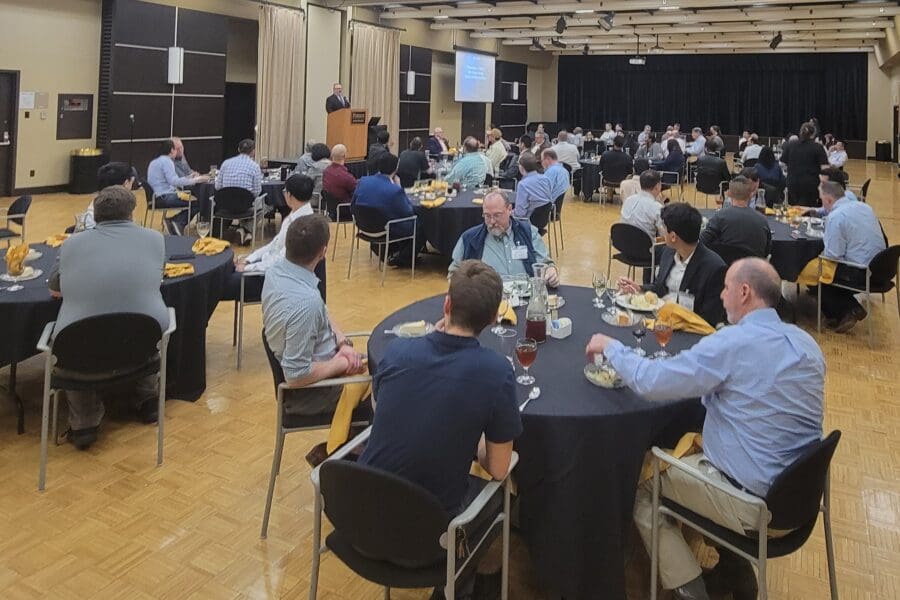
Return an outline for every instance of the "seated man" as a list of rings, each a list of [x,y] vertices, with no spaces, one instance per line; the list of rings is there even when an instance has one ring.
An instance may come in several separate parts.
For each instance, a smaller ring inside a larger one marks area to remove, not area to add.
[[[58,334],[70,324],[83,319],[104,314],[128,312],[149,315],[158,321],[162,331],[169,327],[168,312],[160,292],[160,283],[166,258],[163,237],[157,232],[131,222],[136,202],[132,192],[121,186],[112,186],[102,190],[94,202],[94,216],[96,227],[73,236],[61,247],[57,273],[50,273],[49,283],[52,295],[63,298],[53,335]],[[76,448],[84,450],[96,441],[98,427],[104,414],[103,400],[96,392],[66,391],[70,428],[69,439]],[[133,400],[138,419],[146,424],[156,422],[158,405],[157,375],[153,374],[139,380],[129,395]]]
[[[176,151],[176,155],[174,159],[175,166],[178,177],[196,177],[200,175],[197,171],[193,170],[186,158],[184,145],[181,139],[177,137],[173,137],[172,140],[175,145]]]
[[[521,274],[533,275],[533,265],[538,262],[550,265],[545,272],[545,278],[550,286],[555,287],[560,283],[558,271],[549,258],[548,250],[536,227],[516,220],[512,218],[512,203],[507,196],[498,191],[492,191],[485,196],[482,207],[484,219],[484,224],[473,227],[463,233],[453,251],[448,277],[452,276],[464,260],[477,259],[483,261],[493,268],[502,276],[509,276]]]
[[[361,356],[333,322],[317,288],[318,280],[313,270],[326,255],[330,234],[328,219],[321,215],[305,215],[294,220],[287,229],[285,240],[285,257],[277,261],[267,271],[262,292],[262,308],[265,340],[280,364],[288,387],[296,388],[326,379],[357,374],[364,372]],[[284,410],[287,415],[318,415],[333,412],[342,391],[341,386],[293,391],[285,399]]]
[[[621,290],[631,293],[636,293],[642,290],[655,292],[660,298],[680,304],[693,311],[713,326],[725,320],[720,295],[722,289],[726,266],[719,256],[699,242],[702,218],[698,210],[686,203],[673,203],[662,208],[661,217],[664,227],[664,240],[667,247],[663,250],[659,261],[657,277],[653,283],[641,286],[625,277],[619,278],[618,285]]]
[[[849,158],[844,148],[843,142],[837,141],[832,147],[828,149],[828,161],[830,166],[841,169]]]
[[[440,160],[442,154],[447,154],[449,149],[449,144],[442,128],[440,127],[435,127],[433,135],[428,138],[427,145],[427,150],[430,157],[435,159]]]
[[[556,152],[552,148],[543,151],[541,154],[541,163],[544,169],[544,176],[550,181],[550,194],[554,201],[561,196],[566,194],[570,185],[570,177],[569,173],[558,159]]]
[[[690,156],[701,156],[706,150],[706,139],[703,135],[702,129],[698,127],[694,127],[691,133],[692,141],[690,145],[685,149],[685,153]]]
[[[463,187],[474,188],[482,185],[488,173],[487,164],[481,155],[478,142],[475,138],[470,136],[464,142],[464,155],[453,166],[445,180],[451,184],[458,183]]]
[[[703,245],[718,252],[717,247],[725,247],[728,254],[740,257],[768,257],[771,245],[771,232],[766,217],[749,205],[752,191],[752,183],[743,176],[737,176],[730,183],[727,193],[731,204],[719,210],[710,218],[706,228],[701,232],[700,240]]]
[[[252,193],[254,198],[259,197],[262,189],[262,172],[254,158],[255,152],[255,142],[250,139],[244,139],[239,143],[237,155],[224,161],[217,173],[215,183],[216,190],[234,187],[244,189]],[[244,224],[240,229],[242,245],[250,242],[252,238],[251,232],[247,229],[248,225]]]
[[[619,184],[633,173],[633,162],[630,156],[624,152],[624,138],[621,136],[616,136],[613,140],[613,148],[603,153],[599,162],[599,167],[602,174],[604,185],[611,183]]]
[[[565,130],[561,130],[557,137],[557,143],[550,148],[555,152],[559,161],[569,165],[573,173],[582,168],[579,159],[579,152],[577,147],[569,141],[569,135]]]
[[[133,190],[137,179],[137,173],[135,169],[124,162],[111,162],[99,167],[97,174],[97,189],[101,191],[107,187],[119,185],[124,187],[129,190]],[[81,216],[84,225],[84,229],[91,229],[95,227],[96,223],[94,217],[94,203],[93,199],[86,210]],[[75,227],[66,230],[67,233],[74,233]]]
[[[732,176],[725,160],[717,156],[714,143],[711,137],[706,143],[706,151],[698,159],[696,163],[696,175],[697,179],[703,178],[706,183],[729,181]],[[705,193],[711,193],[711,189]],[[720,198],[717,202],[721,202]]]
[[[626,198],[621,208],[621,221],[635,226],[647,233],[650,238],[655,240],[658,235],[662,235],[664,231],[661,215],[662,205],[660,201],[662,185],[660,174],[652,170],[648,170],[640,175],[639,179],[641,192]]]
[[[828,181],[838,183],[844,191],[842,196],[852,201],[858,201],[857,197],[853,191],[846,189],[848,178],[847,174],[841,169],[829,166],[822,169],[819,175],[820,183]],[[821,207],[812,207],[804,209],[804,215],[823,218],[828,215],[828,210],[823,206]]]
[[[514,217],[519,218],[530,218],[535,209],[553,202],[554,198],[552,193],[550,180],[544,175],[538,172],[539,163],[535,155],[529,152],[521,155],[519,159],[519,167],[522,177],[515,191],[515,204]]]
[[[870,206],[862,202],[854,202],[845,197],[843,189],[839,183],[827,181],[819,184],[819,195],[828,214],[825,224],[823,256],[838,260],[847,261],[862,265],[868,265],[875,255],[886,248],[886,242],[878,220]],[[822,313],[827,319],[826,324],[838,333],[846,333],[859,321],[867,317],[867,313],[855,298],[855,292],[824,284],[821,289],[822,301]],[[865,273],[863,269],[838,264],[834,281],[865,289]]]
[[[155,203],[156,208],[186,208],[190,206],[189,202],[179,199],[177,195],[177,188],[208,182],[210,178],[205,175],[194,177],[178,177],[174,162],[177,152],[175,145],[170,138],[161,143],[159,154],[148,166],[147,182],[156,198]],[[165,218],[164,223],[168,232],[173,235],[180,235],[189,222],[189,209],[180,212],[172,218]]]
[[[390,136],[388,130],[382,130],[377,132],[376,137],[376,142],[369,147],[366,160],[367,172],[370,176],[378,172],[377,163],[378,157],[384,153],[390,153],[389,144],[390,146]]]
[[[736,261],[727,272],[722,297],[729,321],[734,324],[702,339],[695,346],[665,360],[643,359],[620,342],[598,333],[586,347],[589,354],[603,354],[628,387],[649,400],[670,400],[700,396],[707,411],[702,433],[703,452],[681,459],[716,481],[764,498],[775,478],[822,435],[825,362],[821,351],[811,336],[795,326],[783,323],[774,309],[781,297],[781,281],[773,267],[761,259],[751,258]],[[740,534],[758,529],[757,508],[737,501],[672,467],[661,474],[662,495]],[[662,519],[660,530],[659,569],[663,588],[674,590],[676,599],[709,600],[699,565],[675,520]],[[736,598],[756,598],[756,580],[751,566],[726,550],[719,549],[721,567],[739,562],[729,578]],[[647,549],[651,546],[652,511],[652,479],[638,486],[633,517]],[[759,355],[762,348],[768,358],[765,368],[760,368]],[[777,537],[789,532],[769,529],[769,536]]]
[[[420,137],[414,137],[410,142],[408,148],[399,154],[398,162],[397,175],[400,181],[400,185],[405,188],[412,187],[417,180],[433,177],[433,169],[426,154],[423,150],[423,145]]]
[[[351,174],[345,165],[347,149],[343,144],[337,144],[331,150],[331,164],[324,170],[322,181],[322,190],[331,197],[335,205],[350,203],[357,184],[356,178]],[[329,207],[329,215],[333,220],[337,220],[337,215]],[[342,211],[341,218],[350,218],[346,211]]]
[[[712,151],[719,155],[724,154],[724,142],[721,137],[719,127],[715,125],[709,127],[709,134],[708,143],[710,143],[712,147]]]
[[[354,193],[352,202],[357,205],[376,208],[386,220],[393,220],[412,216],[416,214],[403,188],[393,181],[398,165],[398,157],[386,152],[380,154],[376,162],[377,173],[361,178]],[[411,264],[414,250],[417,254],[424,246],[425,241],[418,219],[397,224],[391,227],[391,238],[411,236],[416,231],[415,249],[410,240],[396,244],[392,244],[390,250],[393,254],[388,259],[388,264],[395,266],[407,266]]]
[[[748,160],[758,160],[762,147],[758,142],[759,140],[758,135],[755,133],[749,136],[749,140],[741,153],[741,160],[746,162]]]

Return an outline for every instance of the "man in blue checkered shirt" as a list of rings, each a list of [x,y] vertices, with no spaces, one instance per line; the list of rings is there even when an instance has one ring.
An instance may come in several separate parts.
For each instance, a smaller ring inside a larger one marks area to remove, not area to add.
[[[228,187],[236,187],[245,189],[253,193],[254,197],[258,197],[262,189],[262,173],[260,167],[254,159],[255,151],[255,142],[250,139],[244,139],[239,143],[237,155],[224,161],[217,174],[215,182],[216,190]],[[247,243],[252,237],[250,233],[246,228],[241,228],[242,243]]]

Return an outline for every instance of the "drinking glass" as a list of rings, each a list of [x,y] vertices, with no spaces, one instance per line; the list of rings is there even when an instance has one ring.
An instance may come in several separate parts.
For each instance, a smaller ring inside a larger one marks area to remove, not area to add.
[[[516,380],[520,385],[533,385],[536,379],[528,373],[530,367],[536,359],[537,351],[537,342],[529,338],[518,339],[516,346],[516,353],[519,363],[523,366],[524,374],[517,377]]]
[[[498,336],[504,334],[507,330],[502,324],[503,317],[510,308],[509,295],[506,289],[503,289],[502,294],[502,298],[497,313],[496,325],[491,330],[491,332]]]
[[[642,340],[647,332],[645,321],[642,317],[635,320],[633,313],[628,309],[627,313],[630,321],[635,323],[632,333],[637,342],[637,346],[634,349],[635,354],[639,356],[646,356],[646,352],[642,349]]]
[[[592,282],[596,297],[593,302],[594,307],[600,309],[606,308],[603,301],[603,297],[606,292],[608,283],[608,279],[606,273],[594,272]]]
[[[791,235],[795,238],[799,237],[799,228],[803,221],[802,217],[799,215],[795,215],[790,217],[790,221],[789,222],[791,230]]]
[[[202,238],[206,238],[210,233],[211,223],[208,221],[200,220],[198,219],[196,223],[196,230],[198,235]]]
[[[671,356],[670,354],[666,352],[665,348],[671,339],[673,332],[672,326],[670,323],[657,319],[654,324],[653,332],[655,338],[661,349],[653,354],[654,358],[665,358]]]
[[[501,352],[515,370],[515,364],[514,359],[516,352],[517,331],[513,328],[505,328],[504,332],[497,335],[500,339],[500,344]]]

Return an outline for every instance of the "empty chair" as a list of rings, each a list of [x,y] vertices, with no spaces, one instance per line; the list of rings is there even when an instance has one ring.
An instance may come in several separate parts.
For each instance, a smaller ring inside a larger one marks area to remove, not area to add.
[[[651,269],[651,281],[655,274],[656,262],[655,264],[654,240],[644,231],[638,227],[627,223],[614,223],[610,229],[607,273],[610,273],[611,263],[613,259],[629,266],[628,274],[633,280],[635,268]],[[613,249],[617,250],[614,254]]]
[[[0,240],[5,240],[9,248],[13,239],[18,238],[24,243],[25,239],[25,219],[32,202],[32,197],[28,195],[24,195],[15,200],[7,209],[0,209],[0,219],[5,220],[5,226],[0,229]],[[14,230],[10,225],[17,225],[18,231]]]
[[[563,228],[561,218],[563,206],[565,199],[565,193],[563,193],[554,200],[554,208],[552,212],[550,221],[551,225],[554,229],[554,236],[555,244],[564,248]],[[556,249],[557,256],[559,252],[559,246]]]
[[[714,195],[721,199],[724,195],[724,192],[727,188],[728,180],[722,178],[719,174],[702,169],[696,171],[696,183],[694,197],[695,204],[697,192],[704,194],[705,198],[705,206],[709,207],[708,199],[710,195]]]
[[[265,209],[264,203],[265,193],[255,198],[253,192],[243,188],[235,187],[224,187],[216,191],[215,196],[210,198],[211,208],[211,228],[216,236],[215,221],[219,220],[220,228],[224,226],[224,222],[237,221],[241,222],[252,221],[251,238],[251,247],[255,247],[255,240],[258,224],[262,222]],[[222,237],[221,229],[216,237]]]

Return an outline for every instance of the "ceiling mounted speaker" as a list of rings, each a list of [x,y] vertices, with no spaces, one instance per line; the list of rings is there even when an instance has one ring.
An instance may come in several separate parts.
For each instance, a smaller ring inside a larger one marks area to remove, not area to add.
[[[178,47],[168,47],[168,64],[167,83],[173,85],[179,85],[183,84],[184,48]]]

